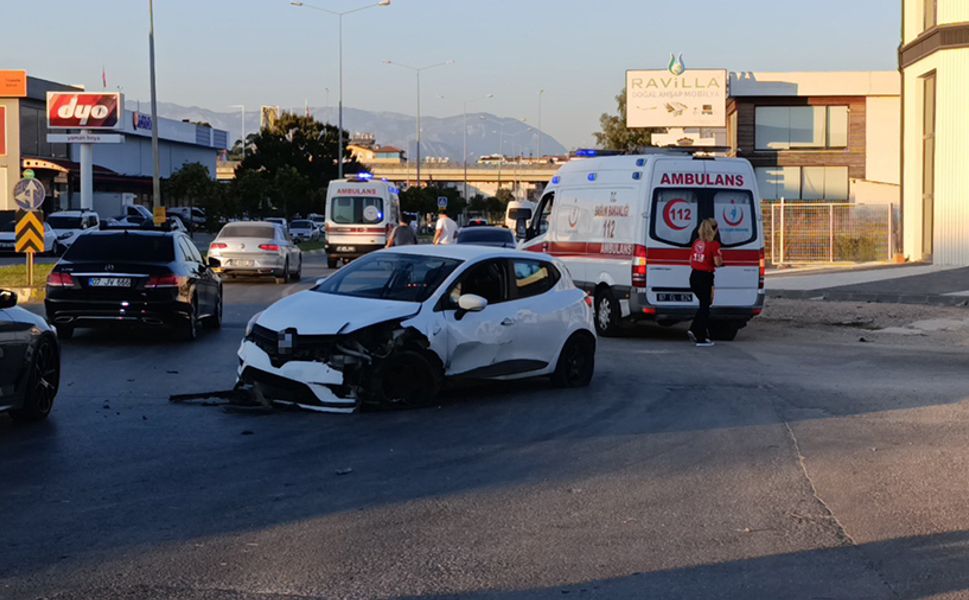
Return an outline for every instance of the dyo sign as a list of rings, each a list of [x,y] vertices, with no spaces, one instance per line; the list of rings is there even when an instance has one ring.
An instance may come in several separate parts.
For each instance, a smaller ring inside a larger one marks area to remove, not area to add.
[[[47,106],[48,128],[56,129],[116,130],[122,127],[121,115],[123,110],[123,96],[119,93],[87,93],[65,92],[47,92]]]

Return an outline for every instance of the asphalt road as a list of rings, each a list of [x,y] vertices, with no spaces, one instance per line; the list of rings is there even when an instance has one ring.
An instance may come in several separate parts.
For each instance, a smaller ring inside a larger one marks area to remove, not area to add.
[[[590,389],[554,392],[544,381],[451,389],[437,408],[345,416],[283,411],[267,415],[227,412],[220,406],[169,404],[169,394],[229,389],[234,382],[235,350],[250,315],[300,285],[229,283],[224,328],[190,345],[143,335],[82,333],[64,344],[62,389],[49,422],[23,428],[0,416],[0,598],[122,599],[464,598],[506,600],[525,598],[936,598],[969,596],[969,414],[966,347],[857,342],[858,336],[762,321],[741,332],[737,342],[702,351],[685,343],[682,329],[645,328],[600,343],[597,374]],[[322,272],[321,257],[314,257],[302,287]]]

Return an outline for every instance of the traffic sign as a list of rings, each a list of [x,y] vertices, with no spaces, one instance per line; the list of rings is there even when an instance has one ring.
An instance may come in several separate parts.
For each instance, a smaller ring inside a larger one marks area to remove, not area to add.
[[[46,191],[43,185],[39,180],[32,178],[24,178],[17,182],[14,188],[14,200],[20,210],[30,211],[35,210],[40,208],[46,196]]]
[[[45,240],[43,218],[42,214],[38,211],[23,211],[15,226],[15,232],[16,238],[15,247],[15,251],[19,253],[43,253],[45,250]]]
[[[437,200],[437,205],[439,209],[446,209],[448,205],[448,198],[445,196],[439,196]]]
[[[165,207],[162,206],[153,208],[153,220],[155,225],[159,227],[163,225],[167,222],[167,211]]]

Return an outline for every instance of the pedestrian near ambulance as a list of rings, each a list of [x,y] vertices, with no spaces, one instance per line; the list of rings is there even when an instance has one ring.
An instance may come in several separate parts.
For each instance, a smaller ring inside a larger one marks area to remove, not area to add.
[[[439,212],[439,218],[435,228],[434,245],[441,245],[454,244],[456,241],[456,236],[458,228],[457,223],[449,217],[445,209],[441,208]]]
[[[688,332],[690,339],[699,347],[710,347],[714,345],[710,338],[709,331],[709,323],[710,309],[713,299],[714,289],[715,269],[723,265],[721,246],[718,240],[718,226],[715,219],[710,218],[703,221],[699,226],[698,239],[693,243],[691,251],[691,267],[690,286],[693,293],[698,300],[699,307]]]
[[[411,219],[410,215],[402,214],[398,225],[391,234],[386,245],[387,248],[397,246],[414,245],[418,244],[418,238],[410,224]]]

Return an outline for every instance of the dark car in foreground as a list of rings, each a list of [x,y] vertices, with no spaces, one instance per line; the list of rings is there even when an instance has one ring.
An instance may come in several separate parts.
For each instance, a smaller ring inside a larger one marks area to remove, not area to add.
[[[456,243],[477,245],[506,248],[516,248],[516,241],[514,235],[511,230],[503,227],[480,226],[462,228],[457,234]]]
[[[188,236],[180,232],[145,229],[122,229],[92,232],[78,239],[55,266],[48,278],[45,305],[48,319],[55,325],[61,338],[70,338],[76,328],[123,324],[171,330],[183,339],[192,340],[198,336],[199,326],[203,322],[215,328],[222,326],[222,280],[205,264],[200,253]]]
[[[46,418],[50,412],[59,387],[60,367],[60,354],[58,341],[54,331],[43,318],[17,306],[17,295],[10,291],[0,290],[0,412],[8,412],[15,420],[34,421]]]

